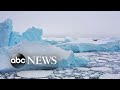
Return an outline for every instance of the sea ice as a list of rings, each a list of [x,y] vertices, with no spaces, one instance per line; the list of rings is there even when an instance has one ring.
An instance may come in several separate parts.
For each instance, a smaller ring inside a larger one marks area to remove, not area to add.
[[[102,75],[98,78],[101,79],[120,79],[120,74],[111,74],[107,73]]]
[[[52,74],[54,72],[51,70],[38,70],[40,71],[36,70],[32,70],[30,71],[21,71],[17,73],[17,76],[27,78],[37,78],[46,77]]]

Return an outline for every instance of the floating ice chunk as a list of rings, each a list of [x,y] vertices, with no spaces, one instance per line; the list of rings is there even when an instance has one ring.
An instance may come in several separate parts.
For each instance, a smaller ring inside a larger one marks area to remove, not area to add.
[[[92,67],[91,70],[96,71],[109,72],[113,71],[112,70],[111,68],[107,67]]]
[[[108,74],[104,74],[99,77],[99,79],[120,79],[120,74],[112,74],[106,73]]]
[[[65,42],[69,42],[73,41],[73,38],[69,37],[65,37],[64,43]]]
[[[61,38],[57,38],[53,37],[55,38],[44,38],[44,42],[45,41],[51,44],[51,45],[55,45],[68,42],[74,41],[74,39],[70,37]]]
[[[58,41],[52,40],[44,40],[45,42],[51,44],[51,45],[55,45],[62,42]]]
[[[73,67],[82,66],[86,66],[88,63],[88,61],[83,59],[81,59],[75,56],[73,52],[69,55],[69,56],[67,60],[64,60],[64,59],[60,61],[59,60],[58,67]]]
[[[76,67],[75,69],[79,71],[89,71],[91,69],[84,67]]]
[[[77,44],[64,43],[62,44],[60,44],[56,45],[56,46],[61,48],[65,50],[69,50],[68,51],[70,50],[76,53],[79,53],[80,52],[78,47]]]
[[[36,70],[35,71],[33,70],[31,71],[21,71],[17,73],[17,77],[18,76],[26,78],[39,78],[46,77],[52,74],[54,72],[51,70],[38,70],[40,71]]]
[[[83,52],[87,52],[100,51],[120,51],[120,41],[119,40],[114,42],[109,42],[102,44],[100,44],[96,43],[98,44],[88,43],[74,42],[70,42],[66,43],[58,44],[56,46],[69,51],[70,50],[71,50],[75,53]]]

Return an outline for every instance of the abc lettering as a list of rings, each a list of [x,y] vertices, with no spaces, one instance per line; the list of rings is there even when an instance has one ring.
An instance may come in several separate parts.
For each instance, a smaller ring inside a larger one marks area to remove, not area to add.
[[[11,59],[11,63],[25,63],[25,59],[24,58],[20,59],[16,57],[15,59],[13,58]]]

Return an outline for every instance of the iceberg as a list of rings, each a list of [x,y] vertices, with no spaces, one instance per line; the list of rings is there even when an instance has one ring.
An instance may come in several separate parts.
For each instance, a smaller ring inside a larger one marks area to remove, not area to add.
[[[12,20],[8,19],[4,21],[5,22],[0,23],[0,47],[7,46],[8,46],[11,33],[12,33]]]
[[[22,53],[25,56],[38,56],[38,55],[42,56],[46,55],[47,56],[56,56],[57,58],[57,62],[59,62],[55,65],[50,65],[52,64],[48,65],[50,64],[47,65],[43,64],[45,65],[39,64],[40,65],[36,64],[34,64],[24,65],[26,66],[20,69],[19,70],[19,71],[22,70],[33,70],[46,69],[61,68],[65,67],[68,68],[66,67],[82,66],[86,66],[88,64],[88,60],[81,59],[75,56],[73,52],[71,51],[67,51],[62,49],[58,47],[56,47],[52,45],[43,45],[39,42],[35,42],[23,41],[25,42],[18,43],[18,44],[13,46],[6,49],[7,53],[6,51],[7,54],[0,54],[0,57],[2,57],[2,59],[0,59],[1,62],[5,62],[3,63],[1,63],[0,66],[0,71],[8,71],[6,70],[11,71],[18,71],[18,69],[17,69],[13,67],[12,66],[10,63],[10,56],[11,58],[14,54],[18,53]]]
[[[19,33],[20,32],[15,32],[11,29],[13,29],[12,22],[12,20],[10,19],[8,19],[6,20],[1,23],[0,24],[0,47],[3,47],[15,45],[22,41],[26,41],[24,40],[31,41],[42,41],[42,37],[43,33],[42,29],[36,28],[35,27],[29,28],[24,32],[23,32],[21,36]]]
[[[73,41],[73,38],[67,36],[67,38],[66,36],[64,42],[69,42]]]
[[[55,38],[50,38],[44,39],[44,41],[52,45],[57,45],[58,44],[65,43],[69,42],[74,41],[73,38],[69,37],[61,38],[57,38],[53,37]]]
[[[20,35],[19,32],[14,32],[12,29],[12,20],[8,19],[1,23],[0,24],[0,72],[3,71],[15,71],[26,70],[30,70],[35,69],[33,70],[40,69],[47,69],[60,68],[67,67],[82,66],[86,66],[88,62],[88,60],[81,59],[74,55],[73,51],[68,51],[63,49],[59,47],[54,46],[57,45],[61,43],[71,42],[73,41],[72,38],[67,37],[60,41],[59,40],[55,41],[55,40],[50,41],[48,40],[44,40],[42,39],[43,31],[42,29],[36,28],[35,27],[29,28],[24,32]],[[19,70],[13,67],[10,62],[11,57],[15,54],[18,54],[16,53],[20,53],[24,55],[25,56],[32,56],[36,55],[45,56],[43,55],[50,56],[56,56],[57,58],[57,62],[59,62],[55,65],[37,65],[32,64],[32,63],[28,65],[28,64],[23,67],[24,68],[19,69]],[[76,50],[78,49],[77,47]]]
[[[62,42],[58,41],[52,40],[42,40],[45,41],[47,43],[49,43],[51,45],[56,45]]]
[[[61,44],[57,44],[56,46],[68,51],[71,50],[75,53],[84,52],[92,52],[105,51],[103,52],[112,51],[110,52],[115,51],[120,51],[120,40],[116,41],[103,43],[96,43],[98,44],[92,43],[87,43],[73,42],[65,43]]]
[[[19,33],[20,32],[12,32],[10,36],[9,46],[11,46],[17,44],[21,41],[21,37]]]
[[[31,27],[33,28],[29,28],[26,32],[23,33],[21,37],[23,39],[21,40],[34,41],[41,41],[42,39],[43,32],[42,29],[37,29],[39,28]]]
[[[59,69],[60,68],[64,68],[69,67],[69,68],[74,67],[83,67],[87,66],[88,62],[88,60],[82,59],[79,58],[75,56],[73,52],[71,52],[68,58],[66,59],[68,60],[60,60],[58,64]]]

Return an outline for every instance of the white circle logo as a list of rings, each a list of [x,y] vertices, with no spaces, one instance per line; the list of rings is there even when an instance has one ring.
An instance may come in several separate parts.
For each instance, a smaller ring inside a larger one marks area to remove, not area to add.
[[[22,68],[26,63],[26,59],[25,58],[22,54],[18,53],[18,54],[13,55],[10,61],[12,66],[15,68]]]

